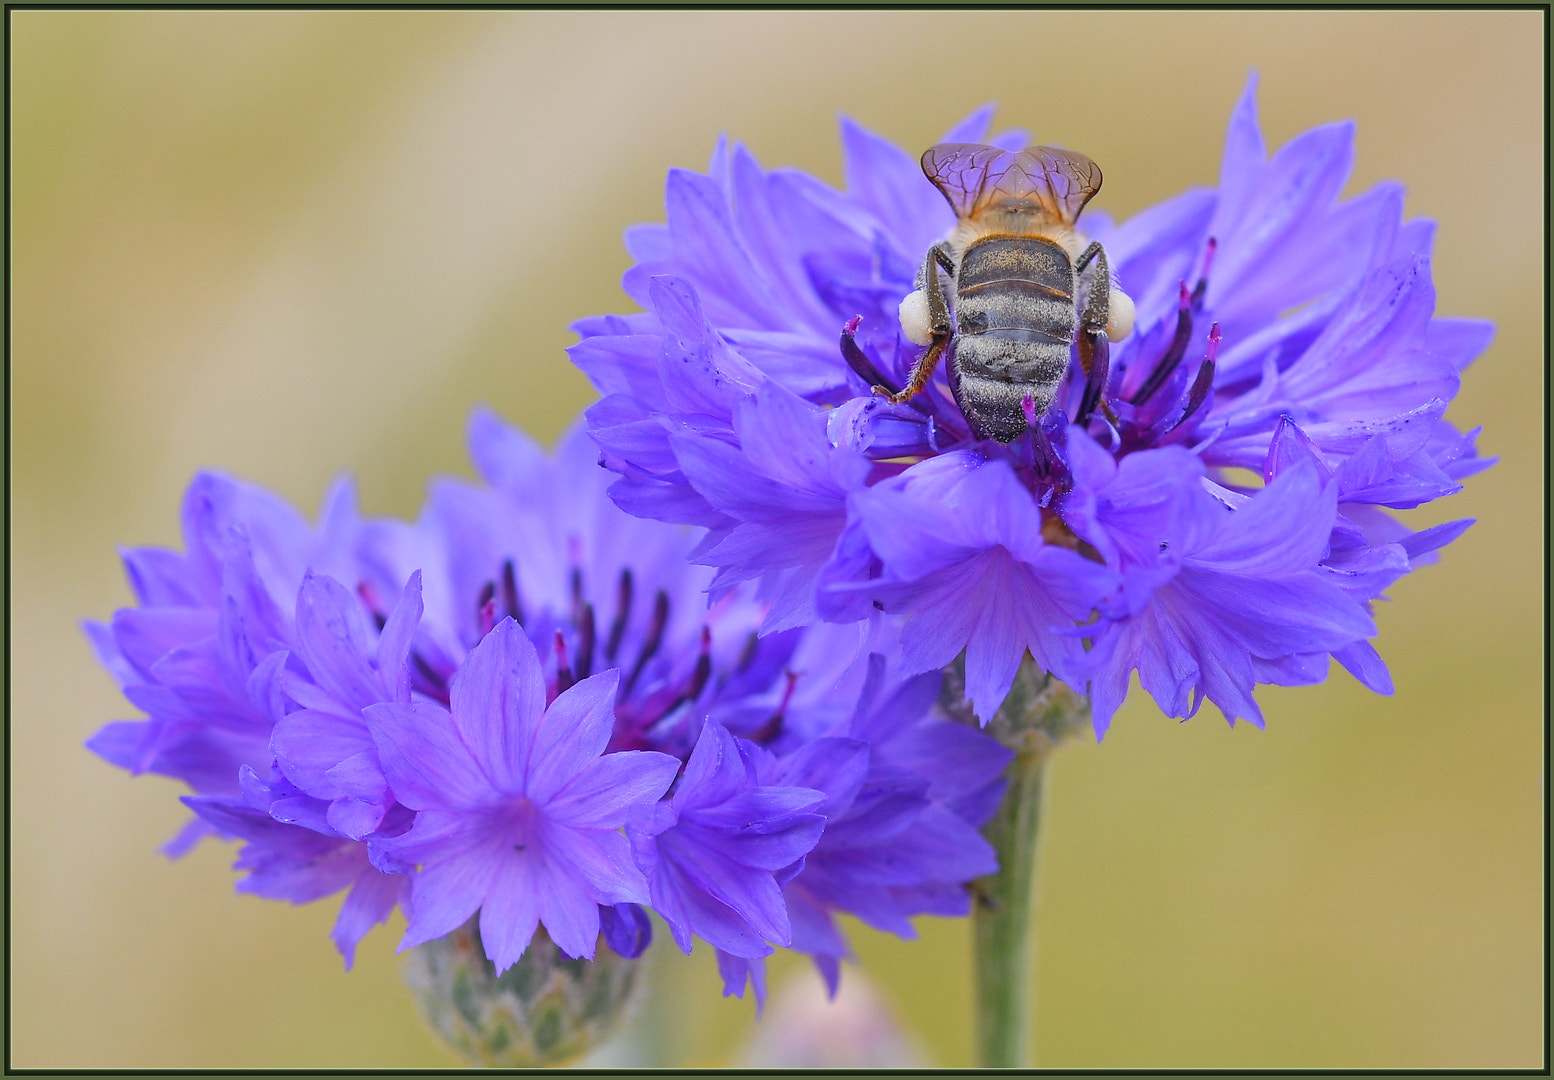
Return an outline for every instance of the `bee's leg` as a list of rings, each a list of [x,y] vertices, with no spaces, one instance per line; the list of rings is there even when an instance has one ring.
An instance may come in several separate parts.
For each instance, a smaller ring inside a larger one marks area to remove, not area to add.
[[[945,271],[953,277],[956,271],[956,266],[948,246],[941,243],[932,247],[928,253]]]
[[[1081,274],[1093,260],[1096,264],[1096,270],[1093,276],[1088,297],[1081,313],[1081,323],[1086,328],[1104,331],[1110,319],[1109,302],[1111,287],[1108,260],[1100,242],[1092,242],[1079,257],[1075,264],[1075,275]]]
[[[906,386],[896,394],[880,384],[872,388],[875,394],[884,396],[892,403],[903,403],[915,396],[926,386],[951,339],[953,331],[951,317],[937,270],[943,265],[953,272],[953,263],[943,245],[936,245],[927,252],[921,274],[921,286],[926,294],[928,310],[930,342],[927,350],[914,366]]]
[[[884,385],[876,385],[872,388],[875,394],[883,396],[893,404],[905,403],[922,391],[927,384],[937,366],[950,339],[947,333],[944,337],[936,337],[928,349],[915,365],[909,377],[906,387],[898,393],[891,393]]]
[[[1075,263],[1076,275],[1081,274],[1093,260],[1098,266],[1092,278],[1090,293],[1081,315],[1090,323],[1098,321],[1111,342],[1121,341],[1131,332],[1136,316],[1133,300],[1118,288],[1110,276],[1108,263],[1104,250],[1097,241],[1089,245]]]
[[[1109,374],[1109,342],[1105,332],[1081,325],[1078,341],[1081,368],[1086,376],[1085,389],[1074,422],[1082,425],[1101,402]],[[1108,416],[1115,421],[1108,408]]]
[[[1110,318],[1109,311],[1110,282],[1109,267],[1104,250],[1099,242],[1092,242],[1075,263],[1076,275],[1083,272],[1093,260],[1096,264],[1087,299],[1080,314],[1080,326],[1078,340],[1081,368],[1086,377],[1085,390],[1074,422],[1083,424],[1100,403],[1109,375],[1109,341],[1106,330]]]

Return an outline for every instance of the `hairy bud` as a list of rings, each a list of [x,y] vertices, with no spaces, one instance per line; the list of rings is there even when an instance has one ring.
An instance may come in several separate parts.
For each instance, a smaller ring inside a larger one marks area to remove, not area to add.
[[[631,1010],[640,961],[621,957],[601,941],[594,960],[572,959],[560,951],[541,927],[520,959],[499,976],[486,956],[478,930],[478,916],[453,933],[410,950],[403,974],[428,1020],[442,1038],[475,1065],[497,1068],[532,1068],[566,1063],[601,1045],[619,1029]]]
[[[1027,655],[1024,659],[1001,707],[984,726],[986,732],[1018,755],[1042,758],[1061,741],[1090,728],[1090,708],[1086,698],[1043,670]],[[939,708],[952,719],[976,727],[978,720],[965,696],[965,653],[946,667],[939,697]]]

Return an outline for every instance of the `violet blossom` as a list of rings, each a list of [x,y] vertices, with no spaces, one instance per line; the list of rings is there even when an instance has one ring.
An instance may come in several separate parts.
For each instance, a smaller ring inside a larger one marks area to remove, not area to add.
[[[1254,80],[1233,112],[1217,189],[1192,189],[1118,224],[1091,210],[1077,227],[1106,250],[1115,284],[1132,296],[1137,317],[1091,388],[1076,357],[1052,404],[1009,443],[981,438],[959,409],[943,364],[919,396],[894,405],[870,388],[900,389],[923,350],[904,337],[896,315],[928,248],[948,235],[956,216],[908,153],[844,121],[845,192],[793,169],[764,170],[744,146],[719,143],[706,174],[672,170],[666,190],[667,223],[630,229],[625,289],[644,311],[582,320],[572,358],[605,397],[587,412],[590,430],[618,481],[610,494],[630,514],[703,528],[694,559],[716,569],[715,594],[752,580],[773,610],[768,630],[812,621],[904,620],[894,661],[904,676],[937,669],[964,653],[967,696],[984,723],[999,708],[1025,655],[1090,698],[1096,732],[1103,735],[1133,673],[1168,715],[1190,717],[1207,698],[1234,720],[1262,721],[1254,686],[1320,682],[1332,657],[1375,692],[1391,692],[1370,608],[1391,582],[1430,560],[1470,522],[1413,531],[1392,514],[1458,491],[1463,479],[1490,464],[1443,415],[1466,365],[1489,344],[1488,323],[1434,316],[1430,221],[1402,219],[1402,187],[1388,182],[1340,202],[1353,157],[1352,124],[1319,126],[1268,157],[1256,119]],[[992,110],[983,108],[944,136],[947,142],[981,141]],[[1031,140],[1009,131],[989,141],[1010,152]]]
[[[350,887],[335,938],[348,959],[361,936],[399,904],[410,918],[402,949],[448,935],[479,914],[479,939],[498,972],[520,958],[540,926],[566,956],[592,958],[600,941],[623,956],[639,955],[652,938],[645,910],[657,910],[687,952],[698,938],[747,966],[785,946],[811,953],[833,986],[846,944],[829,922],[841,910],[908,937],[915,914],[965,915],[969,879],[997,865],[975,829],[991,814],[1007,753],[988,737],[932,714],[937,678],[905,678],[879,654],[894,650],[892,628],[825,625],[766,632],[769,607],[740,586],[707,600],[713,571],[689,563],[695,531],[628,516],[611,502],[592,441],[575,429],[552,455],[482,410],[470,420],[470,447],[483,481],[438,480],[417,522],[360,518],[342,484],[315,528],[267,494],[218,476],[197,479],[186,509],[188,554],[141,550],[125,556],[143,604],[88,632],[147,720],[111,723],[88,744],[115,765],[183,779],[201,831],[243,841],[237,864],[245,891],[302,904]],[[747,967],[729,970],[729,993],[743,993]],[[824,869],[843,850],[853,870]]]

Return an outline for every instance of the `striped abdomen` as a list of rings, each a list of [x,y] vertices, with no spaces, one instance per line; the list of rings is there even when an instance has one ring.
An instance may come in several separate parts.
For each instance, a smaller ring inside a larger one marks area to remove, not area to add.
[[[1044,238],[999,236],[974,241],[963,251],[956,275],[955,336],[951,378],[961,409],[982,434],[1007,443],[1026,429],[1022,398],[1031,396],[1037,416],[1045,411],[1067,370],[1078,322],[1074,301],[1075,275],[1068,254],[1057,244]]]

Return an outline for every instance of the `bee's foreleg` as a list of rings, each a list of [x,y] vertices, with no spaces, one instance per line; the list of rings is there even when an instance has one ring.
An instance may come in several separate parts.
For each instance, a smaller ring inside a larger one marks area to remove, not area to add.
[[[874,385],[873,391],[894,403],[902,403],[911,399],[926,386],[950,341],[953,331],[952,318],[937,271],[942,266],[953,273],[953,263],[943,245],[934,245],[926,254],[920,277],[919,291],[926,302],[927,350],[914,366],[906,386],[895,394],[882,385]],[[919,293],[915,293],[902,304],[903,323],[905,328],[907,306]],[[909,333],[909,339],[918,339]]]

